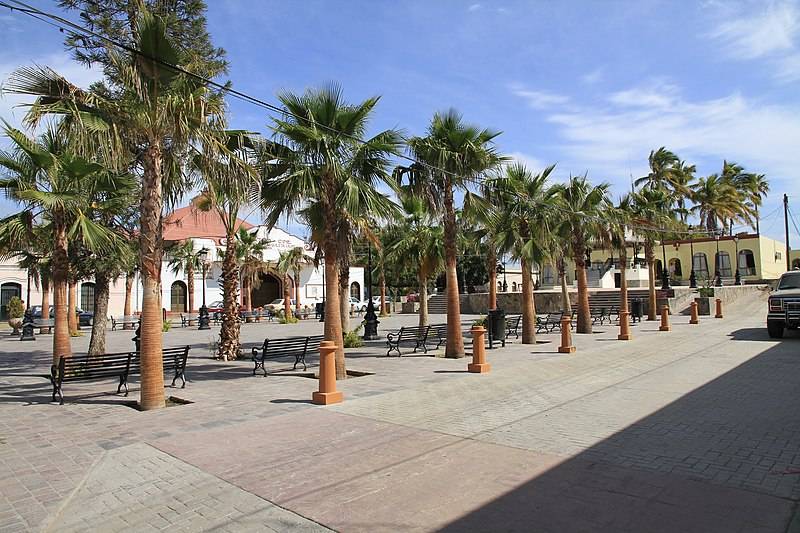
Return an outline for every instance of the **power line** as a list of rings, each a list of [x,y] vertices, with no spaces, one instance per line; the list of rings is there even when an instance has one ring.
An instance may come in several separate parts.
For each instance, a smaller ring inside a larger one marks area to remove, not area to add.
[[[204,84],[215,88],[238,99],[282,115],[288,115],[298,120],[303,121],[344,137],[362,145],[367,144],[365,140],[327,125],[314,123],[311,119],[307,118],[248,94],[234,89],[229,86],[192,72],[179,66],[149,55],[134,47],[121,43],[53,13],[46,12],[19,0],[11,0],[16,6],[0,0],[0,6],[22,13],[57,28],[62,32],[66,31],[76,36],[84,38],[91,36],[134,55],[138,55],[174,71],[188,76]],[[627,224],[627,228],[691,236],[701,235],[710,236],[710,231],[681,230],[641,225]],[[457,173],[444,169],[405,154],[394,154],[399,158],[422,166],[430,170],[457,177]],[[570,213],[556,204],[540,204],[540,207],[552,208],[562,212]],[[603,222],[608,222],[603,217],[595,216],[585,216],[586,219]],[[65,31],[64,26],[72,28]]]

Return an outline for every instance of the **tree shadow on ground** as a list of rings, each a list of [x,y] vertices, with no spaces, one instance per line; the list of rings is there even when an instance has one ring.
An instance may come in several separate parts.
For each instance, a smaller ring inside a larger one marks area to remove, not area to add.
[[[773,347],[699,387],[549,469],[533,473],[531,477],[508,492],[448,524],[441,531],[597,531],[620,532],[647,531],[716,532],[741,531],[785,531],[800,492],[800,476],[792,475],[800,466],[800,368],[797,362],[796,345],[791,341]],[[604,418],[614,419],[614,413],[594,411],[588,403],[586,417],[562,419],[550,412],[555,442],[550,446],[573,446],[566,436],[576,427],[588,424],[602,435]],[[658,406],[658,391],[621,389],[619,402],[654,401]],[[526,418],[504,427],[506,434],[531,431]],[[751,340],[761,337],[760,330],[746,329],[733,332],[732,337]],[[696,354],[699,363],[703,354]]]

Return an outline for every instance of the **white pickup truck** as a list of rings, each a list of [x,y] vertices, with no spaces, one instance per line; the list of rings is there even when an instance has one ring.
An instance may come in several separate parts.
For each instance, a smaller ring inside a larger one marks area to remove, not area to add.
[[[800,271],[785,272],[779,280],[775,291],[770,294],[768,306],[767,324],[769,336],[773,338],[782,338],[786,329],[797,329],[800,325]]]

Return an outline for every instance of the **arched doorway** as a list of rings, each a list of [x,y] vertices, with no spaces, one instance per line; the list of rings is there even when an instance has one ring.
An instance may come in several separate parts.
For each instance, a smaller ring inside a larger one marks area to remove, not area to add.
[[[350,286],[350,295],[351,297],[357,299],[355,300],[361,301],[361,291],[360,284],[357,282],[352,282]]]
[[[800,258],[796,259],[795,258],[792,262],[792,269],[796,270],[799,269],[800,269]]]
[[[682,279],[682,271],[681,262],[679,258],[671,258],[668,263],[670,277],[674,279]]]
[[[662,263],[660,259],[656,259],[654,264],[655,266],[655,278],[656,280],[660,280],[662,275]]]
[[[266,305],[277,299],[282,298],[282,284],[278,277],[271,273],[263,273],[260,278],[260,282],[252,288],[251,295],[251,307],[255,309]]]
[[[0,284],[0,320],[8,320],[8,304],[11,299],[16,296],[21,298],[22,290],[21,284],[14,282],[8,282]]]
[[[170,311],[177,313],[185,313],[187,310],[187,297],[188,291],[185,283],[179,280],[172,283],[171,288],[171,296]]]
[[[82,282],[80,290],[80,309],[84,311],[94,313],[94,304],[95,284],[91,282]]]
[[[740,271],[740,275],[745,276],[752,276],[756,275],[756,268],[754,255],[751,249],[745,249],[739,251],[737,267]]]

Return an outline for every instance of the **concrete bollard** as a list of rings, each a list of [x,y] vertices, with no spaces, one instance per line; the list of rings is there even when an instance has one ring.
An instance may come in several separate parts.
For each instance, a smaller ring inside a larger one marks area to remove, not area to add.
[[[665,304],[661,309],[661,323],[659,331],[670,331],[671,329],[669,322],[669,307]]]
[[[618,336],[618,340],[631,340],[632,336],[630,330],[630,323],[629,319],[630,313],[627,311],[620,311],[619,315],[620,327],[620,332]]]
[[[716,311],[715,318],[723,319],[723,312],[722,301],[719,297],[716,300]]]
[[[691,304],[691,317],[689,323],[692,324],[699,324],[698,308],[698,304],[696,301],[692,301]]]
[[[570,317],[566,316],[562,316],[561,323],[561,344],[558,349],[558,353],[573,353],[576,351],[576,347],[572,345],[571,340],[571,321]]]
[[[468,372],[473,373],[488,373],[492,366],[486,362],[486,354],[484,336],[486,333],[486,329],[481,326],[473,326],[471,330],[473,341],[473,362],[468,365]]]
[[[319,387],[319,391],[312,393],[312,400],[313,404],[326,405],[343,402],[343,396],[342,392],[336,390],[336,381],[335,358],[336,345],[331,341],[323,341],[319,346],[320,358]]]

